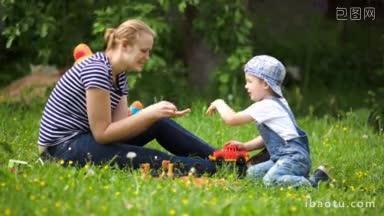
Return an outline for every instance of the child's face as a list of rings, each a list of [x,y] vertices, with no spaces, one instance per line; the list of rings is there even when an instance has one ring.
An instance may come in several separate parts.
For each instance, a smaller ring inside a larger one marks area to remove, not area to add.
[[[251,100],[256,102],[261,100],[268,96],[270,91],[268,90],[270,89],[268,85],[265,81],[254,76],[246,73],[245,76],[245,78],[246,82],[245,87],[251,99]]]

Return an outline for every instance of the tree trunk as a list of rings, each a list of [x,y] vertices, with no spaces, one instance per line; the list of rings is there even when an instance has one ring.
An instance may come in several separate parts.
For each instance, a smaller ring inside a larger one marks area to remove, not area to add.
[[[190,5],[188,5],[185,12],[185,17],[182,24],[183,46],[183,55],[184,62],[187,67],[189,87],[190,86],[195,89],[202,90],[206,90],[210,83],[210,75],[218,64],[219,58],[209,46],[203,39],[200,35],[193,31],[193,21],[197,15],[198,9]]]

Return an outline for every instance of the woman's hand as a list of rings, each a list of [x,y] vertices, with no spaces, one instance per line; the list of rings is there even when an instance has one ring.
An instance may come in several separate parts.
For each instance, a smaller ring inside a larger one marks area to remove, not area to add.
[[[141,112],[147,113],[157,119],[164,118],[176,117],[180,117],[183,116],[191,111],[190,108],[179,111],[176,106],[172,103],[167,101],[162,101],[157,103],[156,103],[149,106],[143,109]]]
[[[179,111],[176,111],[172,117],[181,117],[185,115],[190,112],[191,112],[191,109],[189,108]]]

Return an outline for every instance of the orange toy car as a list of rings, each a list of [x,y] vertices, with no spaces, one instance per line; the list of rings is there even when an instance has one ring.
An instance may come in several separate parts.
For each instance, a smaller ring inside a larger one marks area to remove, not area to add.
[[[212,155],[209,156],[209,159],[215,161],[220,162],[227,161],[231,161],[235,162],[239,164],[245,164],[249,157],[249,156],[248,152],[239,148],[235,145],[231,143],[226,143],[223,148],[219,150],[214,151]]]

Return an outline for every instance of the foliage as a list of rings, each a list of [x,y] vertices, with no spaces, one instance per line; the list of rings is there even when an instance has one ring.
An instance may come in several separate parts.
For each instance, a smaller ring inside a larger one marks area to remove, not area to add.
[[[0,65],[0,87],[28,72],[29,64],[55,64],[64,68],[72,65],[72,50],[75,45],[81,42],[89,43],[95,52],[103,49],[103,32],[108,27],[113,27],[128,18],[138,17],[146,21],[158,34],[151,59],[141,75],[133,75],[129,77],[131,99],[139,99],[147,103],[160,98],[191,101],[196,97],[204,98],[221,97],[237,104],[244,103],[243,77],[242,66],[255,54],[269,54],[277,57],[287,66],[296,66],[300,70],[301,80],[288,82],[286,94],[302,101],[298,110],[308,113],[308,104],[313,106],[309,113],[328,109],[337,116],[338,108],[344,106],[345,98],[337,93],[348,93],[357,86],[362,87],[363,97],[367,89],[376,91],[384,77],[384,44],[382,20],[377,9],[378,18],[373,22],[338,22],[319,13],[306,12],[305,20],[294,20],[299,6],[290,8],[292,12],[281,15],[271,16],[274,12],[279,12],[278,8],[264,6],[269,3],[238,0],[221,0],[216,3],[198,0],[116,0],[109,2],[90,0],[83,1],[1,0],[0,43],[0,61],[9,63]],[[200,64],[212,62],[217,66],[210,71],[210,88],[205,92],[202,86],[193,94],[189,78],[195,71],[191,71],[188,56],[192,41],[202,41],[218,60],[208,59]],[[323,104],[311,95],[322,95],[328,91],[329,103]],[[366,106],[361,103],[346,104],[346,109],[352,106]]]
[[[89,0],[83,1],[48,1],[34,0],[30,1],[22,0],[1,0],[0,11],[1,23],[4,27],[0,36],[4,43],[0,43],[1,47],[0,59],[8,64],[0,65],[0,86],[10,82],[13,79],[17,78],[30,72],[29,67],[30,64],[51,64],[60,67],[65,67],[73,63],[72,50],[74,46],[81,42],[90,42],[91,28],[93,21],[93,9],[107,4],[100,1]]]
[[[375,131],[379,133],[383,133],[384,131],[384,90],[383,88],[379,88],[377,92],[372,91],[372,90],[368,91],[368,96],[365,102],[366,102],[368,106],[371,110],[370,114],[368,118],[368,124],[375,129]]]
[[[6,48],[23,49],[26,53],[21,57],[28,57],[32,63],[42,63],[44,64],[51,63],[63,65],[68,58],[72,54],[71,50],[74,45],[83,39],[89,37],[90,33],[90,28],[92,21],[92,10],[98,6],[103,6],[97,1],[90,0],[84,1],[48,1],[48,2],[36,0],[30,1],[20,0],[22,1],[6,0],[2,0],[3,13],[1,19],[6,24],[2,34],[7,39]]]

